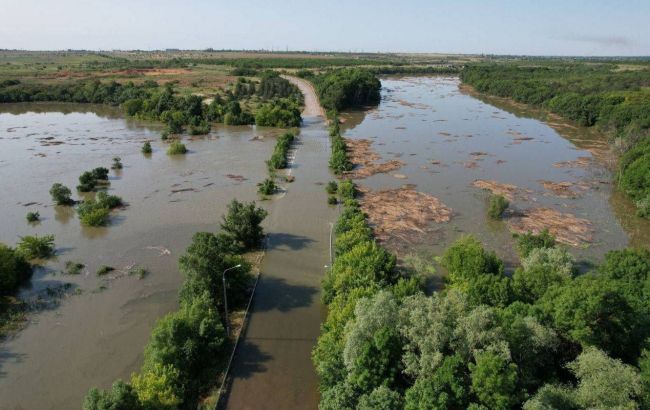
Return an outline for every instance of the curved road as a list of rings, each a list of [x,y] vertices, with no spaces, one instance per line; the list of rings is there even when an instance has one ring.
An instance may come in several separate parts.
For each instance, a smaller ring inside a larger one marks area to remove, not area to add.
[[[329,261],[329,245],[330,223],[336,219],[336,210],[328,205],[322,184],[331,179],[328,169],[329,141],[322,109],[311,85],[304,80],[287,77],[305,93],[304,125],[297,140],[295,160],[291,166],[296,181],[288,185],[286,196],[271,203],[267,230],[269,234],[268,248],[261,268],[262,272],[254,298],[249,322],[235,356],[230,375],[231,382],[223,400],[227,409],[317,409],[318,403],[317,378],[311,360],[311,351],[317,339],[324,311],[320,301],[320,280]]]

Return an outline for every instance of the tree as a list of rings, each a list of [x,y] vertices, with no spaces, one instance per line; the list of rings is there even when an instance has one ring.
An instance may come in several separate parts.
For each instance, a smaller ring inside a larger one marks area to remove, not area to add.
[[[439,410],[467,408],[470,396],[469,387],[470,381],[465,362],[459,355],[455,355],[445,357],[440,367],[436,369],[432,375],[422,375],[417,378],[413,386],[406,391],[405,400],[406,398],[405,410],[417,410],[424,409]]]
[[[523,408],[525,410],[553,410],[557,409],[570,410],[579,410],[580,407],[576,401],[575,393],[572,388],[565,386],[548,384],[540,388],[533,397],[524,403]]]
[[[509,206],[509,202],[504,196],[500,195],[492,195],[489,200],[489,204],[488,213],[489,217],[496,220],[501,219],[502,215]]]
[[[248,250],[253,249],[259,246],[264,235],[263,229],[261,223],[267,215],[266,211],[260,208],[255,208],[255,202],[245,203],[233,200],[228,206],[226,215],[223,216],[221,227],[224,231],[232,235],[235,241],[240,244],[242,248]]]
[[[578,379],[578,384],[575,390],[576,398],[579,404],[585,408],[609,408],[632,409],[638,408],[635,401],[643,392],[641,380],[638,371],[634,367],[624,364],[619,360],[610,358],[602,351],[593,347],[588,347],[572,362],[567,366]]]
[[[178,380],[180,375],[179,371],[172,366],[166,366],[156,363],[141,374],[132,374],[132,385],[144,410],[175,410],[181,402],[180,398],[175,395],[174,386],[178,384]]]
[[[471,382],[472,390],[482,403],[491,409],[508,409],[517,401],[515,396],[516,392],[517,378],[517,365],[498,354],[490,351],[485,351],[476,355],[476,363],[470,363],[469,367],[471,375]]]
[[[380,386],[372,391],[371,393],[361,396],[356,410],[395,410],[403,408],[403,400],[400,394],[396,391],[392,390],[385,386]]]
[[[479,241],[472,236],[463,236],[451,245],[445,252],[442,259],[442,264],[449,271],[448,280],[452,287],[456,287],[460,289],[466,289],[473,280],[480,275],[487,274],[503,275],[503,263],[493,252],[489,252],[485,250]]]
[[[570,281],[575,270],[573,257],[563,248],[554,248],[543,247],[541,248],[534,248],[529,251],[526,257],[522,258],[522,267],[517,269],[513,276],[513,283],[515,291],[520,299],[526,302],[533,303],[544,295],[548,289],[555,285],[560,286]]]
[[[113,385],[111,389],[106,391],[102,391],[95,388],[91,389],[84,400],[83,406],[83,410],[140,410],[142,407],[134,390],[130,385],[118,379]]]
[[[32,267],[21,253],[1,243],[0,244],[0,295],[10,294],[12,292],[24,281],[30,277],[32,273]]]
[[[71,199],[71,193],[70,189],[59,183],[54,183],[49,192],[52,197],[52,200],[58,205],[70,205],[75,202]]]

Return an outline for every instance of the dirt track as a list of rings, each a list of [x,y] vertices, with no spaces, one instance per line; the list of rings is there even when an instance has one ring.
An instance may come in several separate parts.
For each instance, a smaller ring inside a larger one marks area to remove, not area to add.
[[[304,108],[302,114],[303,117],[325,117],[325,113],[319,102],[316,92],[312,84],[306,80],[296,77],[285,75],[282,76],[300,89],[304,96]]]

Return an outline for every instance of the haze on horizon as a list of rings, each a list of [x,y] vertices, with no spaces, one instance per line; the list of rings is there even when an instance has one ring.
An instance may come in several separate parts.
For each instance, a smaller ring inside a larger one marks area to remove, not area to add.
[[[159,0],[132,0],[98,1],[64,0],[53,2],[43,0],[1,1],[2,23],[0,27],[0,49],[56,50],[69,49],[107,50],[116,49],[245,49],[377,52],[406,52],[596,56],[650,56],[650,2],[639,0],[616,1],[594,0],[549,0],[542,2],[527,0],[482,1],[478,0],[444,1],[411,0],[400,3],[384,0],[363,0],[351,2],[336,0],[311,2],[287,0],[272,4],[268,1],[252,0],[246,2],[194,0],[183,1]]]

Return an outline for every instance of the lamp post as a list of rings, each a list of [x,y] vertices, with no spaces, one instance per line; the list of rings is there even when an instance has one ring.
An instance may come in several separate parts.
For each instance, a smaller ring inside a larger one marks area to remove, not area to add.
[[[237,265],[229,268],[223,271],[222,277],[223,287],[224,299],[225,315],[225,319],[227,334],[228,338],[230,335],[230,327],[228,315],[228,309],[227,300],[226,285],[225,274],[230,270],[235,269],[241,267],[241,263]]]

